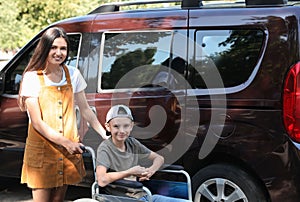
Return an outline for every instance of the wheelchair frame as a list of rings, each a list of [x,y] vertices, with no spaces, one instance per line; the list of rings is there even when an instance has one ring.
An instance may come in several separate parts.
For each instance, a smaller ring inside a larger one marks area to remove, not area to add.
[[[99,186],[97,182],[96,171],[96,156],[95,152],[93,148],[88,146],[86,146],[82,149],[86,152],[89,152],[92,158],[93,167],[94,175],[94,182],[92,185],[91,189],[91,193],[92,199],[80,199],[73,201],[76,202],[92,201],[109,202],[142,202],[141,200],[129,197],[117,196],[104,194],[100,194],[100,190]],[[163,169],[156,172],[159,172],[172,173],[184,175],[186,179],[187,187],[188,200],[192,202],[191,180],[189,174],[185,171],[183,170],[181,166],[173,166],[171,165],[166,167],[166,169]],[[147,193],[148,201],[152,202],[152,194],[150,190],[140,182],[136,181],[124,180],[119,180],[110,184],[117,186],[125,184],[132,188],[141,188]]]

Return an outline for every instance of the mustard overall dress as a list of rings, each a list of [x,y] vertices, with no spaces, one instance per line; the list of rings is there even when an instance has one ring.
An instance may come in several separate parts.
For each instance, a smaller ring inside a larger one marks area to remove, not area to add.
[[[21,183],[27,183],[28,187],[33,188],[50,188],[63,186],[65,184],[76,184],[80,182],[85,175],[83,159],[81,154],[72,155],[63,147],[49,141],[36,131],[29,121],[28,136],[26,142],[23,164],[22,170]],[[79,142],[74,105],[74,98],[69,71],[67,67],[64,65],[65,76],[66,74],[67,84],[62,86],[45,86],[44,77],[42,71],[37,72],[41,85],[41,89],[38,97],[42,118],[47,124],[58,132],[63,136],[75,142]]]

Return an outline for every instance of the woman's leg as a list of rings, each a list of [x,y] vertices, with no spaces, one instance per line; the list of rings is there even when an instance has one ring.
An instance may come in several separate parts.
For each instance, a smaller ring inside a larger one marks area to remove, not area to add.
[[[68,187],[68,185],[63,185],[62,187],[52,188],[51,191],[51,202],[53,201],[54,202],[63,202],[65,197],[66,192]]]
[[[63,202],[64,200],[68,185],[67,187],[67,185],[63,185],[65,186],[55,188],[43,189],[34,189],[32,190],[33,200],[35,202]]]
[[[51,193],[51,189],[32,189],[32,193],[33,199],[34,202],[50,202]]]

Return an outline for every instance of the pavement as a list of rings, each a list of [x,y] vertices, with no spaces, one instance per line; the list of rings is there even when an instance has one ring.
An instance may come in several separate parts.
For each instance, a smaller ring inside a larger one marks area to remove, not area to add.
[[[0,202],[33,202],[31,193],[30,189],[28,189],[26,185],[24,185],[20,184],[20,180],[18,179],[14,179],[0,178]],[[87,187],[71,186],[69,186],[65,199],[65,202],[70,202],[80,198],[90,198],[91,196],[91,189]]]

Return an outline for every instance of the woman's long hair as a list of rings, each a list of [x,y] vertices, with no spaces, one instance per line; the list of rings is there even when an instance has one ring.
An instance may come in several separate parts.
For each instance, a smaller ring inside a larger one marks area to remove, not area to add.
[[[41,37],[39,42],[30,60],[23,73],[22,78],[23,80],[24,75],[27,71],[31,71],[44,70],[46,67],[48,55],[55,39],[61,37],[65,39],[67,44],[67,55],[65,61],[63,61],[63,63],[68,59],[70,43],[68,38],[65,32],[62,28],[56,27],[52,27],[45,31]],[[22,111],[26,111],[25,101],[24,97],[20,96],[20,93],[22,89],[22,81],[19,89],[18,104],[19,106]]]

